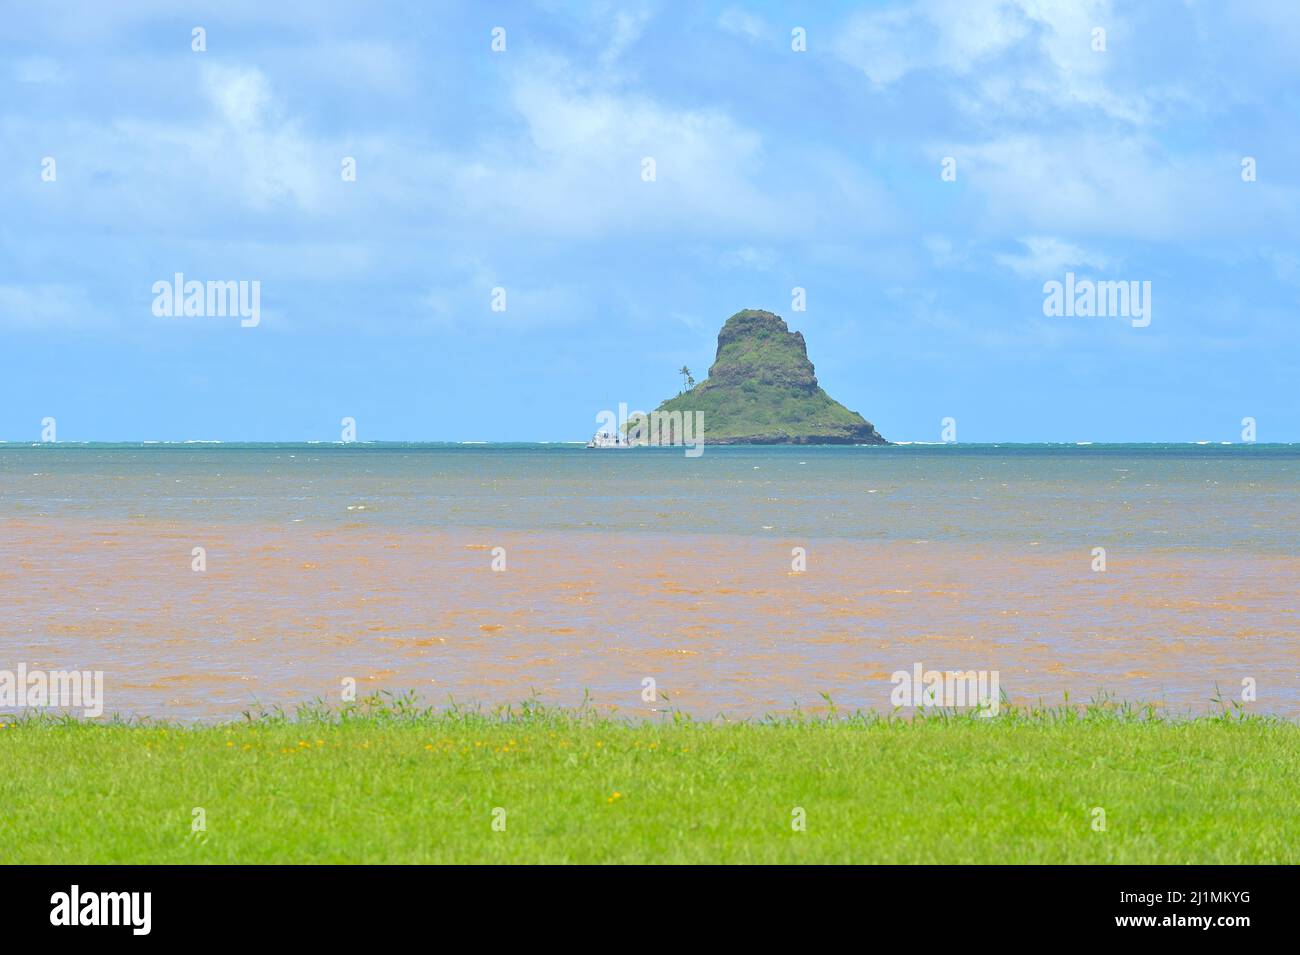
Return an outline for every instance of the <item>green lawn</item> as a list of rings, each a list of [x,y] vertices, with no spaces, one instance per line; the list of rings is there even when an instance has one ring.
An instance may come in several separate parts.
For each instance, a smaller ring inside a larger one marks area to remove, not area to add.
[[[965,862],[1292,863],[1300,861],[1300,725],[1235,717],[1174,721],[1106,708],[912,721],[859,718],[717,725],[683,721],[636,725],[581,714],[526,709],[510,717],[421,713],[374,707],[326,719],[311,715],[196,728],[25,720],[0,728],[0,858],[9,863],[318,862]],[[207,833],[191,834],[194,808],[205,810]],[[791,829],[795,806],[806,814],[806,832]],[[1105,810],[1105,831],[1094,831],[1094,806]],[[505,810],[505,831],[493,831],[493,810]]]

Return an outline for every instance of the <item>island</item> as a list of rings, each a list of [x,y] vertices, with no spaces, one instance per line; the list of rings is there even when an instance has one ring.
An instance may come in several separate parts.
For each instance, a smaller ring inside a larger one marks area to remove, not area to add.
[[[706,380],[693,384],[679,395],[663,402],[655,411],[662,415],[696,413],[703,426],[703,444],[889,444],[868,420],[831,398],[819,385],[801,332],[791,332],[782,317],[766,310],[745,309],[729,317],[719,333],[716,357]]]

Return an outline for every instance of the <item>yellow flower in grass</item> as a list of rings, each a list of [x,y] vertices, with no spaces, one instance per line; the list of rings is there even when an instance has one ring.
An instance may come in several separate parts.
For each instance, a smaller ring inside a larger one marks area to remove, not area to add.
[[[607,798],[607,803],[613,804],[617,800],[622,798],[622,793],[618,791],[614,791],[611,796]]]

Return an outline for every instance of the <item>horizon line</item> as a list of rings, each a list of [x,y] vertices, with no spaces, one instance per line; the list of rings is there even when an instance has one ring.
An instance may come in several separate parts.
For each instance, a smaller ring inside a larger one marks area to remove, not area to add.
[[[263,446],[268,447],[301,446],[342,448],[346,447],[427,446],[476,447],[511,445],[559,446],[587,446],[584,439],[540,440],[536,439],[466,440],[442,439],[391,439],[342,441],[338,439],[289,439],[267,440],[223,439],[104,439],[41,441],[0,439],[0,445],[17,448],[52,447],[129,446],[147,447],[206,446]],[[711,448],[859,448],[972,446],[976,447],[1013,446],[1107,447],[1173,445],[1193,447],[1271,447],[1300,446],[1300,441],[1285,441],[1167,440],[1147,440],[1132,441],[1086,440],[1038,440],[938,441],[906,440],[890,441],[884,444],[838,443],[764,443],[730,442],[704,445]],[[681,445],[664,445],[661,449],[680,449]],[[625,450],[642,450],[638,447]]]

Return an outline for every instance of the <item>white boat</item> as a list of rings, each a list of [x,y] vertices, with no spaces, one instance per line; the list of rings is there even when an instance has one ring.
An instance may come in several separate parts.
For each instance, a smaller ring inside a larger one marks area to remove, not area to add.
[[[625,436],[614,432],[601,431],[596,433],[586,446],[587,449],[627,448],[631,447]]]

